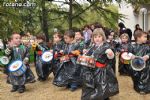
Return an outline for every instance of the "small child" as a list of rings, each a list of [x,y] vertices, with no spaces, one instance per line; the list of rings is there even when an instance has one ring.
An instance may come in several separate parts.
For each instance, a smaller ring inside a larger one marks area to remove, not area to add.
[[[119,53],[120,51],[119,62],[119,71],[120,75],[130,75],[131,68],[130,67],[130,63],[127,63],[123,62],[122,54],[125,52],[130,53],[129,50],[130,52],[129,48],[130,50],[131,44],[129,41],[129,37],[128,34],[124,33],[120,36],[121,42],[118,47],[117,50]]]
[[[45,81],[48,77],[52,69],[50,61],[49,63],[43,62],[41,57],[43,53],[47,50],[49,50],[49,49],[45,41],[46,41],[46,39],[44,35],[45,34],[39,34],[36,36],[37,42],[36,40],[37,44],[35,45],[37,45],[35,49],[37,51],[36,56],[36,72],[38,76],[38,80],[41,81]]]
[[[53,84],[57,86],[62,87],[64,86],[68,88],[72,91],[75,91],[78,87],[80,83],[80,76],[78,72],[79,66],[76,65],[76,61],[78,54],[77,55],[78,50],[78,46],[76,46],[74,39],[75,35],[73,31],[71,30],[65,32],[64,37],[65,44],[63,48],[65,49],[59,51],[62,53],[63,53],[63,55],[60,59],[60,63],[59,68],[54,78]]]
[[[145,44],[147,40],[147,33],[140,30],[137,30],[134,35],[135,41],[136,41],[135,44],[132,45],[131,50],[132,55],[133,53],[132,59],[133,59],[137,56],[143,57],[142,58],[145,62],[146,64],[144,69],[140,71],[138,71],[132,70],[131,76],[133,81],[134,89],[138,92],[143,93],[141,94],[146,93],[150,93],[150,66],[149,68],[150,64],[149,60],[150,56],[150,47],[146,44]]]
[[[14,61],[20,59],[18,60],[22,60],[25,65],[28,65],[29,61],[28,63],[29,59],[29,53],[24,45],[21,45],[21,36],[17,33],[13,33],[11,36],[11,41],[8,43],[10,43],[8,48],[5,50],[5,54],[10,58],[10,63],[7,65],[9,65]],[[24,74],[20,76],[15,76],[11,71],[10,73],[9,71],[8,76],[10,80],[10,85],[11,83],[12,87],[11,93],[12,92],[18,91],[19,93],[23,93],[25,90],[26,76],[27,78],[26,73],[26,71]]]
[[[53,39],[53,43],[52,47],[53,51],[53,62],[52,60],[53,64],[53,71],[54,77],[58,69],[59,63],[59,58],[61,55],[60,53],[59,55],[60,49],[61,51],[64,44],[62,40],[63,36],[62,37],[61,33],[57,33],[59,32],[55,33],[54,32]]]
[[[83,81],[82,94],[81,100],[108,100],[110,96],[112,96],[118,93],[119,89],[118,88],[118,82],[116,77],[112,69],[112,64],[110,63],[113,58],[114,58],[114,54],[112,50],[111,49],[110,45],[107,42],[106,44],[106,39],[105,34],[102,28],[98,28],[94,30],[92,36],[92,46],[87,49],[89,50],[85,49],[84,48],[83,53],[87,55],[85,56],[90,56],[97,61],[95,61],[95,66],[92,67],[88,67],[83,65],[84,70],[82,74]]]
[[[111,47],[114,51],[115,55],[116,53],[116,48],[118,48],[119,44],[116,40],[115,42],[114,35],[115,37],[115,32],[111,30],[107,33],[107,41],[106,41]],[[112,67],[115,73],[116,69],[116,57],[114,57],[114,59],[112,61]]]

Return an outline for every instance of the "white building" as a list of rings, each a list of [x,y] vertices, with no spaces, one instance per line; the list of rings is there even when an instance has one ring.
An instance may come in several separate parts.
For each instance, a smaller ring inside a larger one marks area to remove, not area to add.
[[[123,24],[124,23],[126,27],[131,29],[132,31],[133,32],[135,28],[135,25],[138,24],[139,24],[142,29],[144,28],[144,31],[146,31],[150,30],[150,4],[143,5],[142,4],[140,8],[135,11],[135,10],[132,6],[131,4],[128,4],[124,2],[122,2],[119,7],[118,9],[119,13],[125,15],[125,17],[128,19],[124,19],[124,20]],[[144,12],[144,16],[143,13],[143,12],[142,8],[145,8],[145,10],[148,10]],[[122,22],[122,21],[119,20],[119,22]]]

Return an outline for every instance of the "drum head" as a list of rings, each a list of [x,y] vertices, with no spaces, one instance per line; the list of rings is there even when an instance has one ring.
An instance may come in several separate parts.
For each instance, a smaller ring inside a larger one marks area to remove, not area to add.
[[[16,71],[22,66],[23,62],[21,60],[17,60],[17,61],[12,62],[9,67],[9,71],[12,72]]]
[[[132,69],[136,71],[140,71],[144,69],[146,64],[144,60],[140,57],[135,57],[135,59],[131,60],[131,65]]]
[[[42,54],[42,59],[44,62],[48,62],[52,60],[53,56],[53,54],[51,52],[47,51]]]
[[[131,58],[131,56],[127,53],[129,52],[125,52],[123,53],[122,53],[121,57],[125,60],[130,60]]]
[[[1,63],[5,65],[9,63],[9,58],[5,56],[4,56],[0,58]]]

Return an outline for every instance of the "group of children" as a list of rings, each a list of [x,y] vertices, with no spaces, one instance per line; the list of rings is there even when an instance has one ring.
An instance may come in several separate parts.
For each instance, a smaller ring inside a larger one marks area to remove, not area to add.
[[[150,93],[150,69],[149,65],[150,49],[148,45],[146,45],[147,37],[147,33],[140,30],[137,30],[134,34],[135,40],[134,44],[130,42],[128,34],[124,33],[120,36],[120,41],[114,39],[116,33],[110,30],[106,35],[105,31],[101,28],[97,28],[93,31],[90,44],[86,44],[84,40],[84,36],[82,32],[77,30],[75,31],[70,30],[65,32],[63,36],[59,33],[55,33],[53,36],[53,44],[50,48],[46,43],[45,36],[41,34],[36,36],[36,40],[37,42],[36,47],[32,48],[35,52],[35,66],[37,75],[39,81],[44,81],[48,78],[50,73],[53,72],[54,77],[53,84],[59,87],[65,87],[72,91],[74,91],[81,86],[82,92],[81,100],[108,100],[110,97],[119,93],[119,88],[117,79],[115,75],[115,69],[116,59],[115,54],[120,53],[120,56],[124,52],[130,52],[131,56],[131,59],[133,59],[137,56],[141,56],[146,63],[146,67],[141,71],[136,71],[132,69],[130,64],[125,64],[119,59],[119,69],[120,75],[128,75],[132,77],[134,85],[134,89],[138,92],[143,93]],[[29,66],[29,62],[30,58],[29,51],[30,48],[25,46],[21,43],[21,36],[17,33],[13,33],[9,42],[9,47],[5,50],[5,54],[9,57],[10,61],[8,65],[12,62],[17,59],[21,59],[27,67],[27,71],[23,75],[19,76],[14,76],[11,72],[7,72],[9,82],[12,86],[11,92],[19,91],[17,92],[22,93],[25,91],[25,84],[29,82],[35,82],[35,78]],[[94,66],[91,67],[77,63],[77,60],[80,55],[91,57],[94,59]],[[53,59],[47,63],[42,61],[41,56],[45,51],[50,51],[53,55]],[[118,57],[121,59],[121,56]]]

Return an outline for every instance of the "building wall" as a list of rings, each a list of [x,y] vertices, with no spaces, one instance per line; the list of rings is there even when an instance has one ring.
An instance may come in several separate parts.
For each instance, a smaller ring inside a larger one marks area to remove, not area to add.
[[[119,20],[119,22],[123,22],[128,29],[129,27],[132,31],[133,32],[135,28],[135,25],[138,24],[139,24],[142,29],[143,27],[143,15],[140,13],[136,14],[132,11],[134,10],[131,4],[127,4],[124,2],[123,1],[118,9],[119,13],[125,15],[126,19],[123,19],[124,21]],[[150,29],[150,6],[148,5],[143,5],[140,7],[144,7],[147,8],[147,9],[149,13],[146,14],[145,19],[145,26],[144,24],[145,28],[144,30],[147,31]]]

